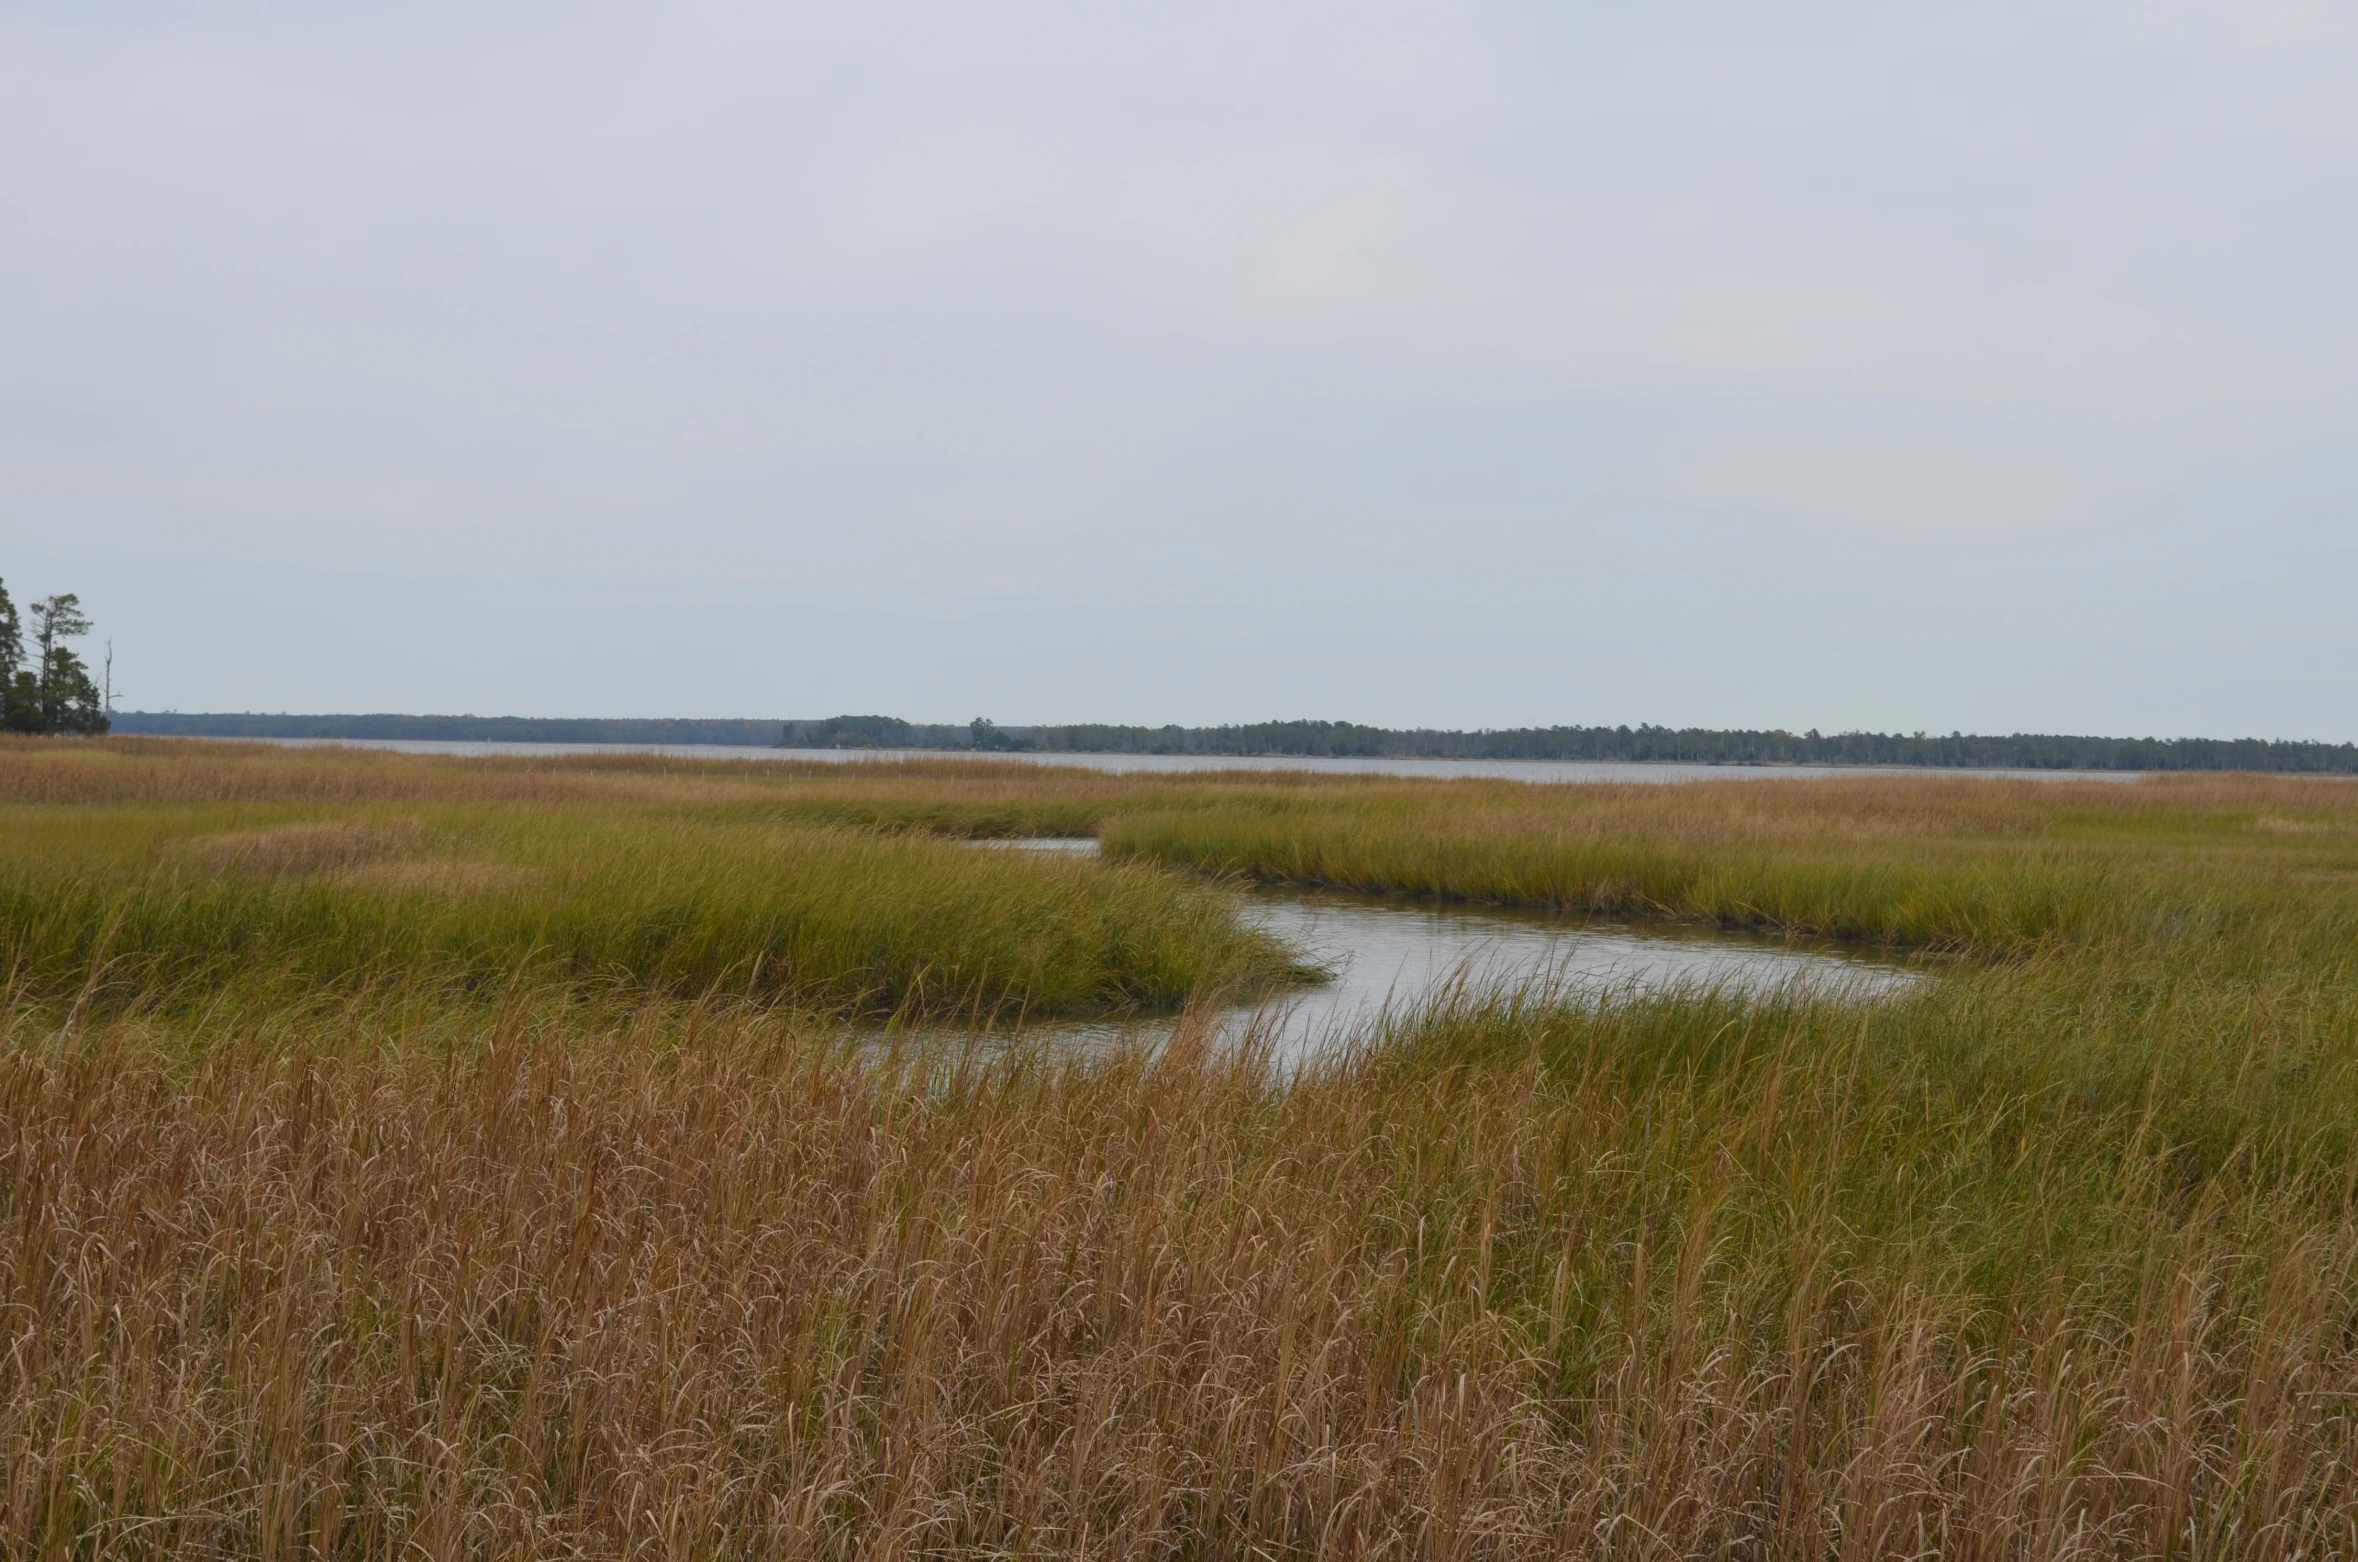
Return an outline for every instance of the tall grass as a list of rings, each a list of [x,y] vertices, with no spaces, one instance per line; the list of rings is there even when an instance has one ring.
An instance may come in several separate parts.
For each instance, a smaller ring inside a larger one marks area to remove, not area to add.
[[[0,870],[18,1001],[0,1000],[0,1555],[889,1555],[2302,1558],[2358,1552],[2358,787],[2242,777],[2094,787],[1937,779],[1662,788],[1080,776],[968,764],[756,768],[594,760],[484,764],[150,745],[0,746]],[[1018,992],[1032,1009],[1185,993],[1266,956],[1169,867],[1426,895],[1730,921],[1953,949],[1934,979],[1865,1005],[1813,991],[1641,995],[1459,989],[1362,1032],[1345,1052],[1283,1077],[1192,1014],[1161,1052],[858,1050],[742,972],[753,949],[811,994]],[[970,851],[937,836],[1096,832],[1125,867]],[[429,971],[473,969],[495,1005],[356,970]],[[123,1001],[59,1004],[111,971]],[[281,971],[271,983],[221,983],[228,965]]]
[[[313,1021],[190,1057],[121,1025],[62,1037],[15,1016],[0,1049],[0,1545],[15,1555],[859,1555],[2324,1556],[2358,1545],[2349,1409],[2358,1293],[2348,1180],[2271,1184],[2241,1164],[2176,1179],[2158,1152],[2075,1140],[2085,1116],[2060,1107],[2029,1145],[1972,1103],[1911,1104],[1807,1011],[1709,1037],[1742,1067],[1594,1053],[1576,1066],[1327,1066],[1281,1089],[1250,1059],[1183,1040],[1158,1058],[867,1061],[756,1017],[615,1022],[520,1002],[485,1036],[394,1035]],[[1640,1023],[1703,1041],[1701,1013]],[[1862,1231],[1857,1210],[1879,1198],[1892,1218]]]
[[[1197,991],[1266,989],[1302,975],[1282,945],[1238,923],[1227,898],[1155,870],[976,852],[932,838],[588,805],[529,811],[510,805],[434,805],[396,811],[347,805],[325,819],[279,805],[19,809],[0,829],[17,849],[0,857],[0,965],[38,992],[201,1004],[226,991],[427,982],[480,991],[559,978],[628,984],[673,993],[730,992],[848,1013],[1065,1015],[1176,1007]]]
[[[1101,834],[1109,856],[1266,880],[1627,916],[1665,917],[2009,958],[2044,949],[2136,948],[2253,972],[2293,963],[2348,972],[2358,947],[2358,786],[2258,778],[2171,778],[2134,785],[1907,779],[1666,787],[1524,788],[1530,796],[1453,795],[1441,788],[1385,794],[1236,799],[1187,809],[1151,808],[1109,817]]]

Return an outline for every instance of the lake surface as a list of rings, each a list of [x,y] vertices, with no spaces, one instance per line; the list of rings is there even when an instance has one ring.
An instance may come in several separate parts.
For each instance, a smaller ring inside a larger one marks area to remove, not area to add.
[[[291,747],[337,747],[462,756],[652,753],[678,758],[858,764],[919,758],[992,760],[1112,772],[1183,773],[1245,770],[1439,778],[1480,777],[1538,783],[1614,782],[1667,783],[1707,780],[1795,780],[1878,774],[2118,782],[2137,781],[2143,772],[1815,765],[1722,765],[1646,762],[1113,754],[1015,752],[977,756],[968,751],[777,749],[729,745],[501,742],[306,738],[216,739]]]
[[[1545,982],[1569,993],[1647,992],[1680,987],[1766,993],[1803,987],[1862,1001],[1895,993],[1925,979],[1920,967],[1829,947],[1800,945],[1772,937],[1663,925],[1636,925],[1504,910],[1264,888],[1250,892],[1244,918],[1335,973],[1332,981],[1229,1016],[1232,1029],[1258,1018],[1281,1061],[1299,1061],[1336,1044],[1386,1010],[1410,1007],[1449,984],[1523,986]],[[1094,839],[976,843],[990,849],[1096,853]],[[1111,1034],[1113,1027],[1078,1027],[1093,1034]],[[1125,1035],[1154,1027],[1120,1027]]]

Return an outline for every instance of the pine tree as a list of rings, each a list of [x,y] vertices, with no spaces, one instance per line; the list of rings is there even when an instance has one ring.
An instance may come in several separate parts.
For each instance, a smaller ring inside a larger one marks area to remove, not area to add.
[[[104,734],[110,725],[102,697],[86,665],[64,640],[89,633],[92,627],[73,593],[59,594],[29,605],[36,624],[34,666],[26,667],[23,627],[15,606],[0,583],[0,721],[10,730],[29,733]]]
[[[13,682],[14,676],[22,662],[23,650],[21,623],[16,607],[6,591],[4,580],[0,580],[0,683]]]
[[[21,622],[17,609],[6,591],[4,581],[0,581],[0,725],[15,731],[40,731],[37,680],[22,668],[24,651]]]

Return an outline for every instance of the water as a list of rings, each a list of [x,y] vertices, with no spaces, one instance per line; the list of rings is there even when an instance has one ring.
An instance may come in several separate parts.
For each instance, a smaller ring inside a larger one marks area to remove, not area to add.
[[[1461,979],[1476,987],[1551,984],[1572,993],[1718,988],[1757,994],[1808,986],[1868,998],[1899,991],[1922,978],[1914,969],[1776,940],[1691,929],[1643,928],[1470,909],[1401,904],[1343,896],[1263,894],[1247,911],[1247,919],[1336,973],[1332,981],[1288,998],[1282,1029],[1289,1048],[1307,1048]]]
[[[1252,892],[1244,917],[1334,973],[1332,981],[1287,995],[1257,1015],[1278,1056],[1290,1062],[1311,1056],[1391,1009],[1410,1007],[1439,987],[1462,980],[1479,987],[1547,982],[1573,994],[1715,987],[1753,994],[1809,988],[1862,1000],[1892,994],[1924,979],[1916,966],[1773,938],[1669,926],[1640,926],[1532,913],[1265,888]],[[1095,853],[1093,839],[1062,839],[980,843],[998,849]],[[1227,1017],[1232,1031],[1257,1016],[1247,1007]],[[1124,1027],[1130,1036],[1155,1027]]]
[[[1666,783],[1711,780],[1820,779],[1861,775],[1927,775],[2066,781],[2128,782],[2139,779],[2143,772],[1808,765],[1768,766],[1642,762],[1111,754],[1012,752],[986,756],[992,760],[1123,773],[1179,773],[1245,770],[1439,778],[1493,778],[1535,783]],[[340,747],[473,757],[648,753],[680,758],[858,764],[923,758],[960,759],[981,757],[965,751],[776,749],[728,745],[690,745],[301,738],[223,739],[294,747]]]

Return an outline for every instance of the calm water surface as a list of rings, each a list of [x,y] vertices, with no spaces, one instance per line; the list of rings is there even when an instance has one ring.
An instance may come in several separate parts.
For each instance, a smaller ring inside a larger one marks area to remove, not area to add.
[[[1184,773],[1242,770],[1442,778],[1479,777],[1539,783],[1602,782],[1668,783],[1703,780],[1819,779],[1861,774],[1932,775],[2047,780],[2135,781],[2142,772],[1803,765],[1783,766],[1713,765],[1675,763],[1055,753],[1012,753],[988,755],[991,760],[1114,772]],[[960,751],[776,749],[729,745],[693,745],[265,738],[217,740],[272,743],[289,747],[339,747],[464,756],[649,753],[681,758],[854,764],[917,758],[960,759],[977,757]]]
[[[1891,960],[1764,937],[1667,926],[1637,926],[1523,912],[1399,901],[1352,895],[1262,889],[1251,892],[1244,917],[1336,974],[1330,982],[1287,995],[1259,1017],[1280,1058],[1298,1061],[1334,1044],[1387,1009],[1411,1007],[1439,987],[1461,980],[1477,986],[1552,982],[1571,992],[1635,992],[1716,987],[1757,994],[1804,986],[1862,1000],[1895,993],[1925,979],[1919,968]],[[977,843],[995,848],[1095,854],[1094,839]],[[1239,1026],[1257,1013],[1248,1007],[1230,1016]]]

